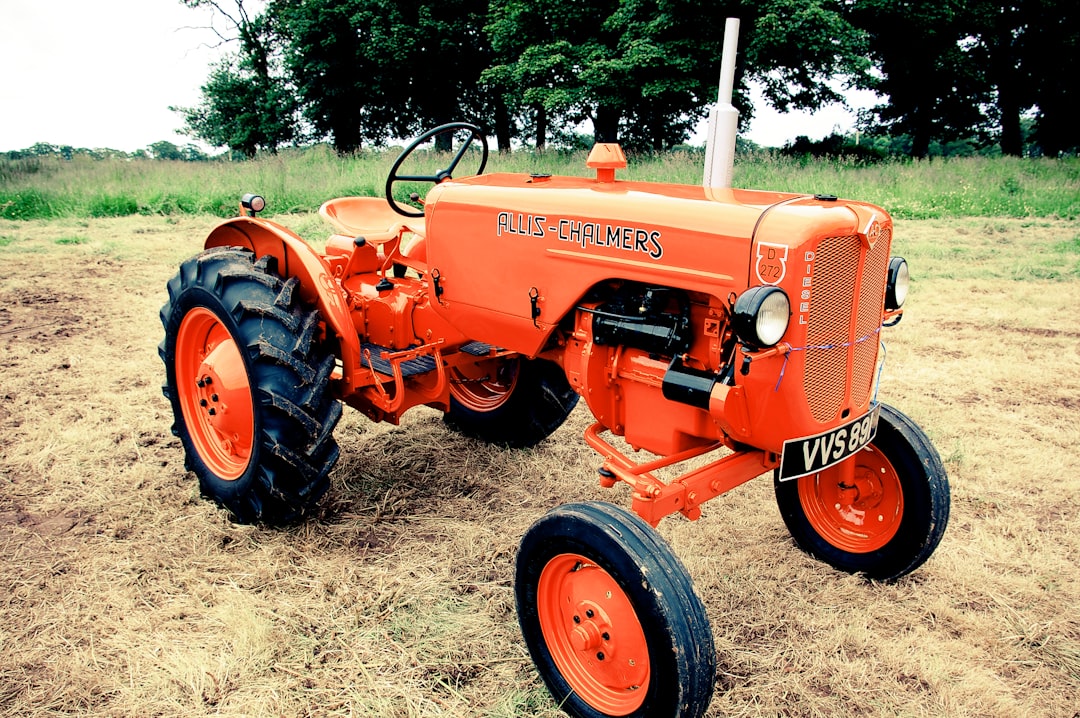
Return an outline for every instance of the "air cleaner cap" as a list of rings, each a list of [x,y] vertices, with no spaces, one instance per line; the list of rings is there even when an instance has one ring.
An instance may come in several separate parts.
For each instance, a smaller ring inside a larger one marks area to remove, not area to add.
[[[615,170],[627,168],[627,160],[620,146],[616,143],[597,143],[590,152],[586,163],[587,167],[597,169],[597,182],[608,183],[614,181]]]

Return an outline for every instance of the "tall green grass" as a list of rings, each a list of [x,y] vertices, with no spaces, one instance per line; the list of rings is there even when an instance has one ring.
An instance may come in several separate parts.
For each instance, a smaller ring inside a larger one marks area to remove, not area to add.
[[[331,197],[350,195],[380,196],[398,150],[370,151],[344,159],[322,146],[288,151],[246,162],[185,162],[139,159],[94,159],[78,156],[69,161],[56,157],[0,161],[0,217],[13,220],[197,213],[227,216],[235,213],[239,196],[250,191],[266,196],[271,213],[309,212]],[[770,151],[737,155],[734,174],[735,187],[804,193],[824,193],[878,203],[899,218],[990,217],[1077,218],[1080,214],[1080,159],[958,158],[923,160],[892,160],[870,165],[846,159],[791,158]],[[704,152],[692,150],[632,159],[620,178],[694,184],[701,182]],[[588,175],[584,153],[518,151],[508,155],[492,155],[488,171],[534,172],[567,175]]]

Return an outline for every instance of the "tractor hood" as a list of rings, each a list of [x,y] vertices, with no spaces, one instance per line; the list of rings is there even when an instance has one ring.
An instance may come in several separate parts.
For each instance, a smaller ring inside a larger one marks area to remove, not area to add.
[[[769,280],[758,278],[754,260],[757,242],[794,247],[826,233],[855,233],[862,212],[835,198],[748,190],[705,188],[696,186],[502,173],[449,181],[435,187],[426,199],[428,265],[440,283],[442,313],[463,332],[478,339],[501,336],[497,344],[532,356],[539,351],[551,330],[596,283],[618,279],[679,288],[726,298]]]

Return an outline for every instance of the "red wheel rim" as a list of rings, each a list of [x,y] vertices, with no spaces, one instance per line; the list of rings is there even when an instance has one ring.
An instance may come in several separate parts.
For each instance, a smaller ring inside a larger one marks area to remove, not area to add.
[[[495,358],[452,368],[450,372],[450,393],[464,408],[477,412],[489,412],[504,404],[509,398],[518,380],[520,360],[512,359]]]
[[[897,534],[903,515],[903,493],[899,476],[891,464],[878,448],[871,445],[843,464],[798,480],[798,493],[805,515],[815,531],[833,546],[851,553],[866,553],[882,548]]]
[[[599,712],[614,716],[626,716],[641,707],[648,689],[650,670],[647,641],[636,613],[626,594],[610,574],[585,557],[574,554],[560,554],[549,561],[541,573],[537,588],[538,616],[542,633],[555,665],[576,695]]]
[[[244,474],[249,462],[254,432],[253,403],[246,368],[236,342],[214,313],[204,307],[196,307],[185,315],[177,332],[175,365],[177,390],[184,420],[195,449],[207,468],[221,479],[234,481]]]

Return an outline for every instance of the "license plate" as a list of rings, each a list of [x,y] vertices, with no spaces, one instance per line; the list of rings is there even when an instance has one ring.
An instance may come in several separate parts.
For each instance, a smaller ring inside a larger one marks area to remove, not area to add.
[[[875,406],[870,412],[839,427],[817,435],[785,441],[783,449],[779,477],[780,481],[792,480],[815,473],[835,465],[853,455],[869,444],[876,434],[879,417],[879,406]]]

